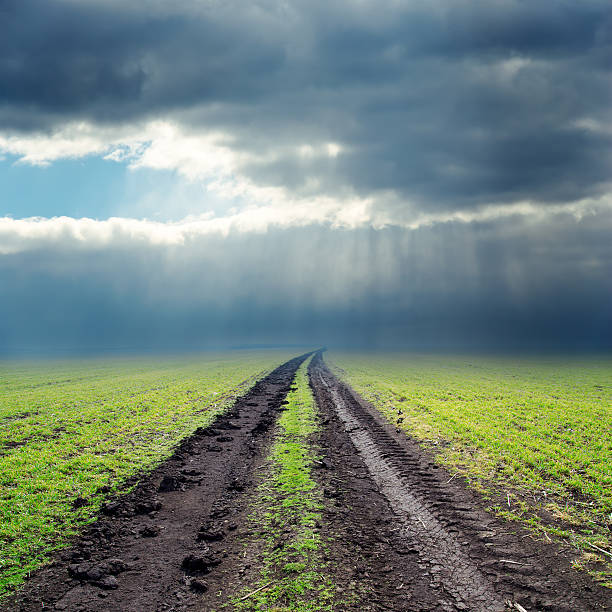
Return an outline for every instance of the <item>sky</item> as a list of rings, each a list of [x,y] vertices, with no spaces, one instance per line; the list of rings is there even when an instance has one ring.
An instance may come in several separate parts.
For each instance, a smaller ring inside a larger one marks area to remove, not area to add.
[[[422,349],[583,350],[612,348],[612,6],[608,0],[404,0],[257,0],[201,0],[120,2],[116,0],[0,0],[0,354],[199,349],[263,344]]]

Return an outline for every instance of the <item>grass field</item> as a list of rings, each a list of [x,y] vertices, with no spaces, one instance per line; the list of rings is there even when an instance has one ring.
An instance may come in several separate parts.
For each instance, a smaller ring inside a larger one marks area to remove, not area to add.
[[[580,563],[610,585],[612,575],[611,552],[612,506],[612,358],[534,358],[411,355],[407,354],[364,354],[331,352],[327,358],[340,376],[382,411],[388,419],[414,436],[433,451],[437,459],[453,472],[464,476],[487,497],[498,513],[527,523],[544,538],[557,537],[566,538],[584,551]]]
[[[129,477],[151,468],[170,453],[177,442],[211,420],[258,379],[292,355],[279,351],[237,351],[231,353],[175,358],[132,358],[0,363],[0,596],[17,584],[93,517],[107,496],[123,488]]]

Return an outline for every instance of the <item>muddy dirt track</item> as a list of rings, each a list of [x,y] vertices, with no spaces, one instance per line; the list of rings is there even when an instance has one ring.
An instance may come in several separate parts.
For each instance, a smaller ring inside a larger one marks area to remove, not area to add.
[[[310,384],[319,409],[320,427],[313,442],[321,459],[312,473],[326,500],[318,529],[326,547],[326,570],[343,603],[337,610],[475,611],[540,610],[583,612],[612,609],[610,593],[570,567],[573,551],[535,541],[517,525],[506,523],[484,512],[482,500],[438,466],[411,440],[386,423],[374,409],[334,377],[318,352],[309,365]],[[230,597],[255,587],[258,564],[256,548],[246,555],[244,541],[249,535],[248,517],[259,470],[295,373],[307,354],[286,363],[259,382],[224,415],[183,442],[173,456],[140,482],[132,493],[107,503],[98,521],[50,565],[37,572],[17,595],[3,603],[2,610],[137,611],[231,610]]]

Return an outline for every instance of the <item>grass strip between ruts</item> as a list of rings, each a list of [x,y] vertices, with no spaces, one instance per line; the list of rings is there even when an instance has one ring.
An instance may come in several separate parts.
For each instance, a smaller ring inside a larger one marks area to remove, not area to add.
[[[242,599],[248,591],[241,592],[232,601],[233,610],[287,610],[296,611],[337,609],[338,602],[334,600],[334,588],[326,574],[323,553],[325,546],[318,529],[323,505],[322,493],[311,475],[311,467],[316,457],[311,441],[318,428],[317,408],[308,383],[307,364],[303,364],[296,374],[293,390],[289,392],[268,457],[269,462],[266,474],[258,489],[251,520],[256,537],[264,542],[260,561],[262,565],[258,583],[252,586],[248,599]]]

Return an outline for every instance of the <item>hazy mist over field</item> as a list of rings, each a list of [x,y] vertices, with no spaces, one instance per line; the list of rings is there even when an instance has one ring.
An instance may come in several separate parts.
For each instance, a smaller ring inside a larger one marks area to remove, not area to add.
[[[538,2],[466,0],[406,1],[216,2],[207,0],[120,2],[113,0],[0,0],[0,353],[197,348],[259,344],[440,348],[579,349],[612,348],[612,7],[608,0]]]

